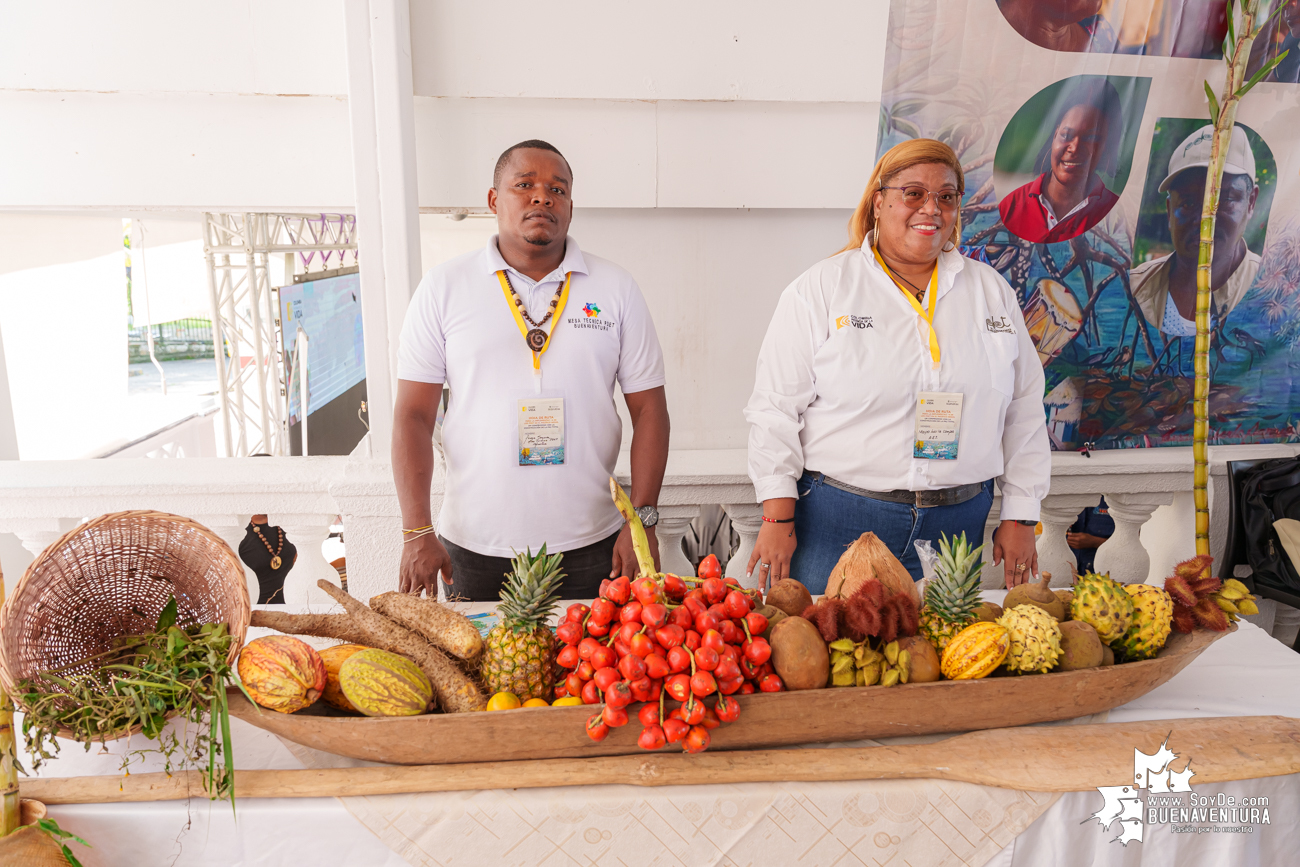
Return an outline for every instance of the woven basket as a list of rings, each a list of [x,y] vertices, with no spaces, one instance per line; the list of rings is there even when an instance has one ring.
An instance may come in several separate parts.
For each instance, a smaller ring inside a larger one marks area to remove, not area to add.
[[[17,702],[16,683],[45,671],[68,666],[111,648],[114,637],[151,632],[170,597],[177,598],[178,626],[226,622],[233,638],[228,660],[234,665],[250,620],[250,606],[243,566],[228,545],[210,530],[186,518],[155,511],[141,510],[106,514],[81,525],[52,544],[36,558],[0,610],[0,681]],[[68,672],[89,672],[91,664]]]

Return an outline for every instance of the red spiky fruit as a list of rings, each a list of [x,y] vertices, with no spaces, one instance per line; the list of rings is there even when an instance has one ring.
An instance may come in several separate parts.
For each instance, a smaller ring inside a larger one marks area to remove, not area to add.
[[[1188,582],[1183,576],[1176,574],[1167,578],[1164,583],[1164,588],[1174,602],[1178,605],[1190,608],[1196,605],[1197,599],[1195,594]]]
[[[1206,598],[1200,600],[1192,610],[1197,623],[1207,629],[1214,631],[1226,631],[1229,625],[1226,615],[1213,599]]]
[[[1195,581],[1189,582],[1189,585],[1196,595],[1198,599],[1203,599],[1217,592],[1222,589],[1222,582],[1216,577],[1203,577]]]
[[[868,636],[873,636],[878,633],[881,625],[881,619],[879,609],[871,604],[865,597],[855,593],[848,601],[845,608],[844,627],[845,635],[858,643]]]
[[[885,598],[884,587],[878,579],[872,578],[862,583],[854,592],[850,598],[860,597],[869,604],[870,608],[878,610],[884,604]]]
[[[1190,633],[1194,631],[1196,627],[1196,620],[1191,606],[1176,605],[1173,607],[1172,622],[1173,628],[1180,633]]]
[[[1175,574],[1189,581],[1193,581],[1209,576],[1209,571],[1213,558],[1209,555],[1197,555],[1199,556],[1178,563],[1174,568]]]

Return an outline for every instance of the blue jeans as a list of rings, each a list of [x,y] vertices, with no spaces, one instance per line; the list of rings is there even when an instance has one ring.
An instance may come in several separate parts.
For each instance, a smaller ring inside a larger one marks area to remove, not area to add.
[[[823,475],[805,472],[797,483],[798,497],[794,514],[797,545],[790,566],[790,575],[805,585],[814,596],[824,593],[832,570],[845,549],[867,531],[875,532],[916,581],[922,578],[921,565],[913,543],[920,538],[930,540],[937,551],[941,533],[951,537],[963,533],[975,545],[982,544],[985,524],[993,500],[993,481],[984,482],[984,490],[963,504],[918,508],[913,505],[883,501],[853,494],[825,483]]]

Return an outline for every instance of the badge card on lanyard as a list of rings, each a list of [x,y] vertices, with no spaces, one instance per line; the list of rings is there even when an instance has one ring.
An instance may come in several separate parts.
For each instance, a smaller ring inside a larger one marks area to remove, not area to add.
[[[918,395],[913,459],[956,460],[958,455],[958,446],[963,397],[961,393],[922,392]]]
[[[504,271],[498,271],[497,276],[516,323],[532,355],[534,396],[517,400],[515,414],[518,427],[518,466],[537,466],[560,465],[565,463],[564,397],[555,395],[543,396],[541,358],[548,348],[564,309],[568,297],[572,273],[567,274],[564,283],[551,303],[549,312],[540,322],[534,324],[530,317],[526,325],[522,301],[514,291]],[[541,327],[551,320],[551,329],[548,333]]]
[[[520,466],[557,465],[565,462],[564,409],[564,399],[559,397],[518,400],[518,431],[519,443],[518,460]]]

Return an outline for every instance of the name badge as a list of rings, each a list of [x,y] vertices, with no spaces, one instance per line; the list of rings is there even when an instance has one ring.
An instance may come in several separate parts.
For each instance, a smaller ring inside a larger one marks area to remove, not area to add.
[[[537,398],[533,399],[522,399],[518,401],[518,458],[520,466],[559,465],[565,462],[564,435],[564,398]]]
[[[918,395],[913,459],[956,460],[958,455],[959,432],[963,398],[961,393],[922,392]]]

